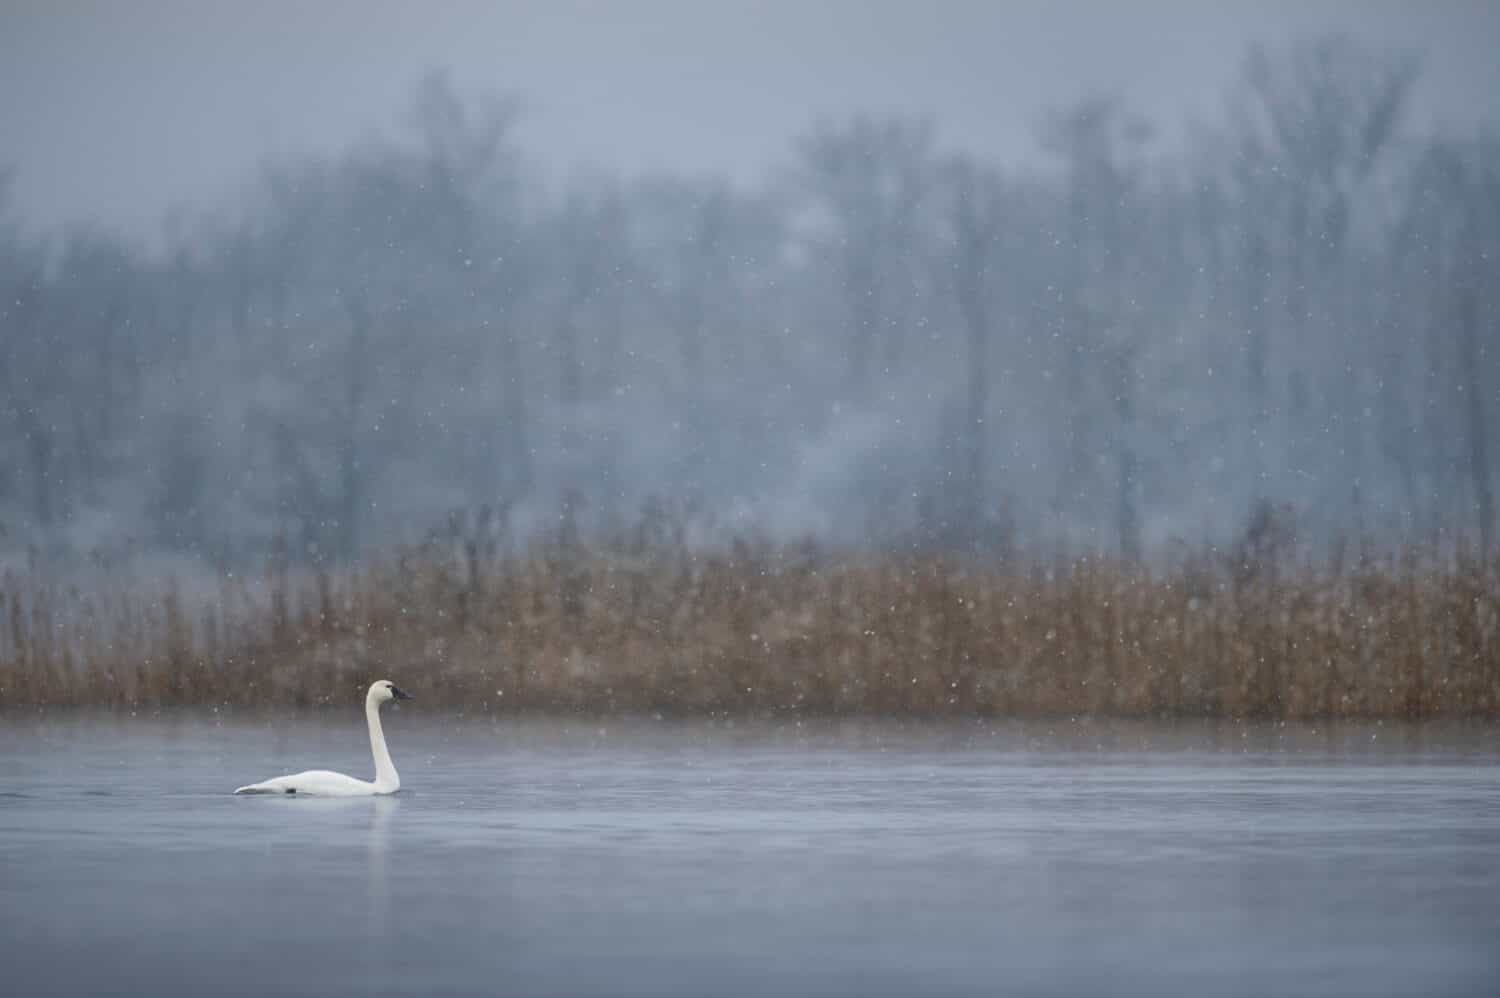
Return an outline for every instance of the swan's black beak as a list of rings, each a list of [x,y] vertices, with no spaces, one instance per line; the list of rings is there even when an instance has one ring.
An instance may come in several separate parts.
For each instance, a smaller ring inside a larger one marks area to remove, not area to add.
[[[415,699],[412,695],[393,685],[391,689],[393,697],[397,700],[411,700]]]

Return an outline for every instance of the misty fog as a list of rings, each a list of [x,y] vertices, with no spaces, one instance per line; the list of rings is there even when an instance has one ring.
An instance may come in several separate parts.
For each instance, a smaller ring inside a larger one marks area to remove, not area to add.
[[[355,559],[460,520],[519,539],[561,530],[615,531],[662,516],[703,544],[745,535],[866,547],[972,552],[989,557],[1097,553],[1132,560],[1234,539],[1272,518],[1307,544],[1491,542],[1500,362],[1492,346],[1500,294],[1500,138],[1474,114],[1411,116],[1428,71],[1421,51],[1334,34],[1245,46],[1218,87],[1202,115],[1165,114],[1107,90],[1053,101],[1045,91],[985,96],[1029,121],[1025,156],[963,151],[944,137],[945,107],[807,115],[755,170],[550,168],[525,143],[530,94],[472,88],[439,67],[404,86],[377,133],[246,161],[243,198],[173,210],[159,240],[103,224],[26,222],[18,171],[0,186],[0,549],[64,554],[172,552],[223,565],[253,560],[283,541],[298,560]],[[1447,90],[1440,99],[1480,106],[1485,95]]]

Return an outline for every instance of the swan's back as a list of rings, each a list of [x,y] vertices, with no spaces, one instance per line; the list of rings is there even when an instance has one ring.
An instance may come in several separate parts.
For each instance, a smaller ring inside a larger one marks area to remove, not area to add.
[[[374,784],[339,773],[326,770],[311,770],[305,772],[278,777],[236,789],[235,794],[297,794],[315,796],[368,796],[377,792]]]

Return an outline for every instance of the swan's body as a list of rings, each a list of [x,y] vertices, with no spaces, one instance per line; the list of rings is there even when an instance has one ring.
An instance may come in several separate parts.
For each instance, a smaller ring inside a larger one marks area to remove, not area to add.
[[[276,777],[262,782],[241,787],[235,790],[235,794],[299,794],[317,796],[367,796],[392,793],[399,789],[399,779],[389,787],[383,786],[380,780],[366,781],[340,773],[326,770],[310,770],[299,773]]]
[[[401,788],[400,779],[392,761],[384,738],[379,711],[384,703],[397,699],[411,699],[411,696],[383,679],[371,685],[365,700],[365,709],[375,769],[375,781],[366,781],[328,770],[311,770],[275,778],[238,788],[235,794],[289,794],[348,797],[393,794]]]

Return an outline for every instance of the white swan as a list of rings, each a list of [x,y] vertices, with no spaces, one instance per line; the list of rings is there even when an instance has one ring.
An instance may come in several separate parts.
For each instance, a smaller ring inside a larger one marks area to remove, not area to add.
[[[400,780],[387,748],[379,715],[380,707],[391,700],[405,700],[414,698],[388,681],[380,680],[370,686],[365,699],[365,708],[375,769],[375,781],[369,782],[327,770],[314,770],[278,777],[238,788],[235,794],[290,794],[347,797],[392,794],[400,789]]]

